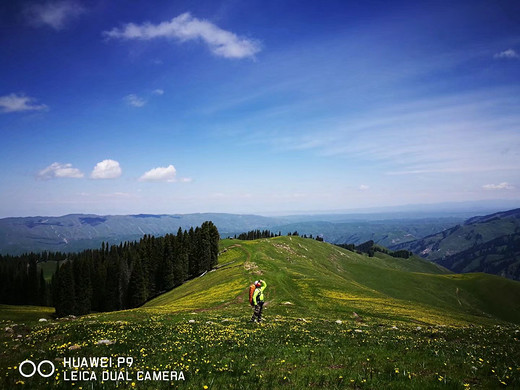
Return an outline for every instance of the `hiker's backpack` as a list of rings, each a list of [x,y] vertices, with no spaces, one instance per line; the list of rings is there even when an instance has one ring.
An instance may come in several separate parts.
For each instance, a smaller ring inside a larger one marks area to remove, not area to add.
[[[249,303],[253,306],[254,306],[253,301],[253,297],[256,287],[255,283],[252,283],[249,288]]]

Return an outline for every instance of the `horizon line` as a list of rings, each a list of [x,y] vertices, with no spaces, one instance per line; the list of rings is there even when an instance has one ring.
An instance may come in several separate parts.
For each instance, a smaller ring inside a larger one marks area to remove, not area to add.
[[[29,215],[7,216],[0,216],[0,219],[23,218],[58,218],[75,215],[79,215],[86,216],[90,215],[102,217],[115,216],[141,216],[145,215],[156,216],[175,216],[211,214],[251,216],[270,217],[285,217],[311,215],[336,215],[349,214],[360,215],[367,214],[388,213],[439,212],[464,213],[486,208],[496,209],[499,208],[498,203],[504,203],[505,209],[498,211],[505,211],[517,208],[520,208],[520,200],[502,199],[493,199],[491,200],[461,201],[430,203],[413,203],[390,206],[377,206],[347,209],[315,210],[295,210],[273,211],[242,212],[206,211],[175,213],[167,213],[161,212],[157,213],[149,212],[125,213],[117,214],[98,214],[91,212],[74,212],[58,215]],[[431,207],[437,207],[440,209],[432,210]],[[464,208],[456,210],[457,206]],[[450,209],[442,209],[443,206]],[[426,210],[420,210],[420,208],[426,208]]]

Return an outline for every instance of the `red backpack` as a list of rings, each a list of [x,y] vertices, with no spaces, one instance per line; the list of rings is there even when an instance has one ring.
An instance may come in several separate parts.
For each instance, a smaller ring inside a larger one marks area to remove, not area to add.
[[[253,298],[254,292],[256,288],[256,287],[255,283],[252,283],[249,287],[249,302],[251,306],[254,306],[253,302]]]

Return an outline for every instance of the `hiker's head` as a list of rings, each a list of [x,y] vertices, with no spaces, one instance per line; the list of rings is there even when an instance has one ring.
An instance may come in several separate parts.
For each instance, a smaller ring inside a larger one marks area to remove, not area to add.
[[[255,284],[256,287],[261,287],[261,282],[260,281],[256,281]]]

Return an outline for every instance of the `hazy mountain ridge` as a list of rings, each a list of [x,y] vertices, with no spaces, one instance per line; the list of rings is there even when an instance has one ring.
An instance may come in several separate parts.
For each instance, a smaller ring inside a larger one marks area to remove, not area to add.
[[[462,273],[479,271],[487,273],[496,274],[511,279],[520,280],[520,233],[516,233],[509,235],[505,235],[455,254],[438,261],[437,263],[455,272]]]
[[[391,246],[392,249],[406,249],[420,255],[424,258],[438,263],[456,272],[486,272],[520,280],[520,208],[467,219],[465,223],[412,242]]]
[[[207,220],[213,221],[224,238],[255,229],[269,229],[276,233],[285,234],[296,231],[302,234],[321,236],[327,241],[334,243],[350,243],[359,244],[368,240],[373,240],[378,244],[386,246],[418,239],[463,221],[462,217],[414,218],[412,214],[405,218],[397,212],[391,220],[392,214],[363,214],[298,215],[282,217],[267,217],[255,215],[248,215],[213,213],[157,215],[149,214],[103,216],[92,214],[72,214],[60,217],[28,217],[0,219],[0,254],[20,254],[26,252],[54,251],[73,252],[91,248],[98,248],[103,241],[113,244],[140,239],[145,234],[160,236],[169,233],[176,233],[179,228],[186,229],[198,225]]]
[[[440,218],[400,219],[377,220],[369,221],[364,220],[338,223],[319,221],[313,221],[294,223],[281,226],[276,226],[271,229],[276,232],[280,231],[283,233],[296,231],[301,235],[306,234],[310,234],[322,236],[325,241],[336,244],[360,244],[369,240],[373,240],[376,244],[388,247],[389,246],[413,241],[434,233],[440,230],[443,230],[463,221],[460,217],[444,217]]]
[[[490,222],[494,220],[507,218],[511,217],[514,219],[520,219],[520,208],[516,208],[511,210],[499,212],[488,215],[482,216],[478,216],[468,219],[464,224],[467,225],[478,223]]]

